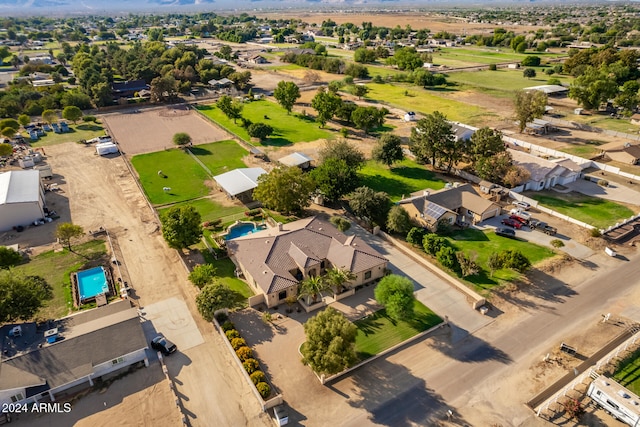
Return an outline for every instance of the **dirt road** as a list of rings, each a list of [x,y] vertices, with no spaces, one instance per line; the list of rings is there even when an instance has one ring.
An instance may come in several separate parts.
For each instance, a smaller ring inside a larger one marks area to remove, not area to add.
[[[223,351],[220,337],[215,334],[212,326],[202,320],[195,307],[195,289],[187,280],[187,272],[176,252],[168,248],[161,237],[157,220],[121,157],[108,158],[96,156],[93,149],[72,142],[47,148],[49,160],[61,183],[61,195],[68,200],[70,220],[90,231],[103,226],[117,238],[124,257],[123,262],[128,270],[135,293],[135,302],[141,307],[173,297],[185,300],[205,343],[187,350],[175,358],[167,358],[170,376],[176,381],[178,393],[191,425],[211,426],[212,420],[222,420],[224,425],[262,425],[266,419],[247,385],[233,368],[230,355]],[[123,400],[111,421],[111,425],[144,425],[144,414],[131,408],[127,400]],[[122,421],[116,418],[121,413]]]

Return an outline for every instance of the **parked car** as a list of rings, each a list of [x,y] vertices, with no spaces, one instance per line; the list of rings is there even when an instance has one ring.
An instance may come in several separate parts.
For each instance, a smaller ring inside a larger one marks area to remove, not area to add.
[[[502,224],[518,229],[520,229],[522,228],[522,224],[518,221],[514,220],[510,218],[506,218],[501,221]]]
[[[522,201],[516,201],[518,202],[514,202],[514,206],[523,210],[527,210],[531,207],[529,203]]]
[[[515,220],[519,222],[523,225],[528,225],[528,220],[516,214],[512,215],[508,218]]]
[[[161,351],[165,355],[169,355],[177,350],[177,346],[162,335],[159,335],[151,340],[151,346],[153,350]]]
[[[532,220],[531,214],[518,208],[515,208],[510,210],[510,215],[515,215],[528,221]]]
[[[557,233],[557,229],[556,228],[551,226],[544,222],[535,220],[531,221],[529,225],[531,229],[538,230],[544,232],[544,233],[552,236],[556,234]]]
[[[509,228],[501,227],[497,227],[494,234],[505,237],[513,238],[517,235],[516,234],[515,230]]]

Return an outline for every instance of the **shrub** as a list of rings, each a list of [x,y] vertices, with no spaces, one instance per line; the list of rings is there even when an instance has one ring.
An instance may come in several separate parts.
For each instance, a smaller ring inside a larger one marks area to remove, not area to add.
[[[424,228],[418,227],[414,227],[407,233],[406,240],[407,242],[414,245],[420,245],[423,243],[425,235],[427,234],[427,232]]]
[[[381,75],[375,75],[372,80],[375,83],[379,84],[383,84],[384,82],[383,77],[382,79]]]
[[[94,116],[90,115],[85,115],[87,116],[83,116],[82,119],[85,122],[91,122],[95,123],[97,120],[98,119]]]
[[[230,342],[235,351],[242,347],[246,346],[246,341],[242,338],[233,338]]]
[[[238,331],[234,329],[232,329],[227,331],[226,330],[225,335],[226,335],[228,340],[230,341],[235,338],[240,338],[240,335]]]
[[[249,136],[263,140],[273,133],[274,129],[270,125],[263,123],[254,123],[249,125],[247,129]]]
[[[270,312],[266,311],[264,311],[261,317],[262,321],[266,324],[270,323],[272,320],[272,316]]]
[[[265,374],[261,371],[257,370],[250,374],[251,381],[252,380],[254,384],[255,386],[259,383],[266,383],[266,378]]]
[[[570,419],[574,419],[579,420],[585,411],[581,404],[577,399],[569,398],[563,405],[567,414]]]
[[[350,221],[337,215],[330,218],[330,222],[337,228],[341,231],[343,232],[348,230],[351,226],[351,225]]]
[[[459,269],[459,265],[455,250],[448,246],[442,246],[436,254],[436,258],[441,265],[449,269],[454,271]]]
[[[256,384],[256,388],[262,397],[266,399],[271,393],[270,386],[265,382],[258,382],[260,383]]]
[[[428,234],[424,236],[423,243],[424,250],[429,254],[435,256],[440,250],[442,248],[448,244],[446,239],[435,234]]]
[[[497,65],[495,64],[489,64],[489,70],[492,71],[496,71],[497,69]]]
[[[599,229],[595,228],[594,228],[590,230],[590,233],[591,237],[596,237],[596,238],[601,236],[601,233]]]
[[[219,324],[223,324],[224,323],[228,320],[228,315],[223,312],[219,312],[215,317]]]
[[[349,134],[349,130],[348,129],[343,127],[343,128],[340,129],[340,133],[343,138],[347,138]]]
[[[221,326],[222,330],[226,332],[227,331],[235,329],[234,324],[230,321],[225,321]]]
[[[517,250],[506,250],[500,253],[500,257],[504,268],[511,268],[521,273],[527,270],[531,265],[531,263],[527,257],[521,252]]]
[[[259,364],[257,360],[253,358],[248,358],[243,361],[243,366],[245,370],[248,374],[251,374],[259,369]]]
[[[245,212],[245,216],[251,217],[252,216],[256,216],[262,213],[260,209],[254,209],[246,211]]]
[[[608,187],[609,186],[609,182],[607,180],[601,179],[597,181],[597,185],[604,187]]]
[[[564,243],[559,239],[553,239],[550,243],[553,247],[558,248],[560,248],[564,246]]]
[[[252,349],[246,346],[242,346],[244,347],[241,347],[236,350],[236,354],[240,360],[244,362],[245,361],[253,358],[253,353]]]

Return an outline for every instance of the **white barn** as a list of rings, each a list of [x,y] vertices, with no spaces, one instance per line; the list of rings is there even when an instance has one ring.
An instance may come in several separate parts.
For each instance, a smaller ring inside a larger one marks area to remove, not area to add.
[[[44,210],[45,204],[44,191],[40,179],[40,174],[38,170],[28,170],[24,171],[12,171],[0,174],[0,231],[5,231],[20,225],[25,226],[45,216]]]

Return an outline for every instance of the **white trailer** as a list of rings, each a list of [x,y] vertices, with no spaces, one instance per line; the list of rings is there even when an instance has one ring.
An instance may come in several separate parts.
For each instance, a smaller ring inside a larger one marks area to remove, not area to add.
[[[98,155],[105,155],[114,153],[118,153],[118,148],[115,143],[110,142],[106,142],[104,143],[100,143],[95,145],[96,151]]]
[[[587,395],[607,412],[616,419],[633,427],[640,427],[640,398],[636,395],[615,381],[610,378],[600,376],[593,381],[588,388]]]

